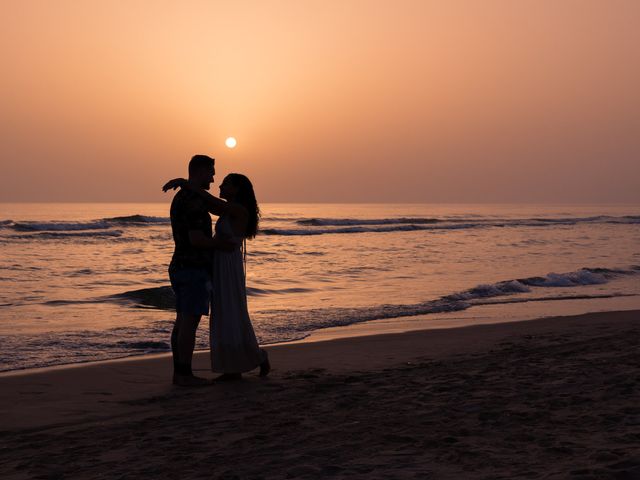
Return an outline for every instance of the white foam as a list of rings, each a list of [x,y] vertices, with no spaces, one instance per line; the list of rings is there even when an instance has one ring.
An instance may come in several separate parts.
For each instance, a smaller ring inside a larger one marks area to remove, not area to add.
[[[603,284],[609,282],[605,274],[595,272],[589,269],[582,269],[574,272],[562,273],[550,273],[543,277],[528,279],[527,284],[538,287],[568,287],[584,285],[588,285]]]

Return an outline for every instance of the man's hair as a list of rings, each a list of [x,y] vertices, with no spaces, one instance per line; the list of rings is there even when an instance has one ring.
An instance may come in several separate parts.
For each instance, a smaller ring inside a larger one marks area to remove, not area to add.
[[[215,161],[216,160],[206,155],[198,154],[192,157],[189,163],[188,170],[190,175],[204,168],[210,168],[214,166]]]

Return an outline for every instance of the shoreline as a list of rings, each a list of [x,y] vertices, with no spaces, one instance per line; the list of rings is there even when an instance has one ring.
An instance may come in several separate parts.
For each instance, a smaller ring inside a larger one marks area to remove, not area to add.
[[[426,330],[453,329],[485,325],[516,323],[526,321],[538,320],[553,317],[567,317],[595,313],[618,312],[640,310],[640,303],[636,294],[625,297],[616,297],[592,299],[589,305],[585,305],[583,299],[574,300],[570,299],[552,303],[553,314],[544,314],[550,307],[549,302],[541,302],[533,304],[526,302],[509,305],[510,311],[508,317],[501,316],[505,305],[482,305],[470,307],[466,310],[371,320],[341,326],[329,327],[313,330],[301,339],[270,343],[261,345],[267,348],[283,345],[303,344],[359,337]],[[0,371],[0,378],[28,375],[53,371],[82,368],[95,365],[152,360],[158,358],[168,358],[172,355],[170,351],[141,353],[101,360],[94,360],[39,367]],[[208,349],[194,351],[194,356],[206,354]]]

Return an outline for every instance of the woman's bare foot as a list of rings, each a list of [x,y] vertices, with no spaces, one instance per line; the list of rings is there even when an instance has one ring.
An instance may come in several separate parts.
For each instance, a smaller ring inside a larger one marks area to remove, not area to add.
[[[271,367],[268,356],[267,352],[265,350],[261,350],[264,356],[264,360],[263,361],[260,365],[260,369],[259,376],[262,377],[266,377],[269,373],[271,369]]]
[[[215,378],[213,381],[216,382],[234,381],[242,379],[242,375],[239,373],[225,373]]]
[[[178,386],[185,387],[199,387],[209,385],[211,385],[211,381],[207,379],[190,375],[179,375],[173,374],[173,384]]]

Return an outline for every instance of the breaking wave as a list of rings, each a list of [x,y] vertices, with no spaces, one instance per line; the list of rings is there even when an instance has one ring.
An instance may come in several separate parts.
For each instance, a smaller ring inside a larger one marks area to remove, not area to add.
[[[467,309],[472,306],[482,304],[484,300],[531,292],[535,289],[542,289],[558,287],[576,287],[606,283],[617,278],[634,275],[640,275],[640,266],[632,266],[627,269],[583,268],[576,271],[564,273],[550,273],[546,275],[502,281],[490,284],[481,284],[467,290],[446,295],[437,299],[414,304],[394,305],[381,305],[369,307],[349,308],[319,309],[273,312],[278,318],[285,314],[292,314],[298,319],[306,318],[305,325],[329,324],[331,326],[343,325],[377,319],[402,317]],[[170,285],[150,288],[134,290],[111,296],[106,300],[127,301],[142,307],[162,309],[173,309],[175,305],[175,298]],[[312,290],[303,288],[273,289],[263,289],[248,287],[247,291],[250,296],[304,293]],[[554,299],[553,295],[542,299]]]
[[[546,292],[542,289],[558,287],[576,287],[604,283],[620,277],[640,274],[640,266],[633,266],[627,269],[584,268],[574,272],[562,273],[550,273],[543,277],[533,277],[508,280],[490,284],[482,284],[467,290],[447,295],[437,299],[414,304],[384,305],[356,308],[328,308],[290,311],[286,310],[263,312],[258,316],[267,329],[274,318],[281,322],[285,321],[293,331],[301,331],[308,332],[315,329],[337,326],[343,326],[372,320],[387,319],[465,310],[473,306],[491,304],[529,302],[534,301],[556,301],[574,299],[588,299],[617,297],[627,295],[614,293],[602,294],[573,294],[569,293],[557,294]],[[533,292],[540,295],[514,298],[514,295]]]
[[[171,286],[161,286],[142,289],[133,290],[114,295],[106,298],[107,301],[122,301],[131,302],[138,306],[145,308],[154,308],[164,310],[171,310],[175,308],[175,296]],[[282,295],[288,294],[303,293],[313,291],[310,289],[302,288],[270,289],[251,287],[247,287],[247,294],[251,296]]]
[[[314,330],[369,321],[464,310],[477,305],[606,298],[626,295],[618,293],[599,293],[562,290],[554,293],[558,287],[578,288],[582,286],[606,283],[617,278],[640,274],[640,266],[635,265],[626,269],[584,268],[571,272],[550,274],[478,285],[469,289],[420,303],[392,305],[388,304],[354,308],[326,308],[267,310],[254,313],[252,317],[257,336],[262,344],[280,342],[304,338]],[[0,371],[110,359],[150,353],[170,351],[168,340],[172,323],[162,320],[143,327],[119,327],[101,331],[52,332],[35,335],[7,335],[3,340],[5,344],[0,356]],[[170,285],[127,291],[120,294],[93,300],[70,301],[56,300],[46,302],[51,306],[75,303],[123,302],[143,308],[173,309],[175,300]],[[250,295],[274,295],[304,293],[308,289],[296,288],[277,290],[249,288]],[[201,329],[197,338],[197,348],[208,348],[206,329]]]

